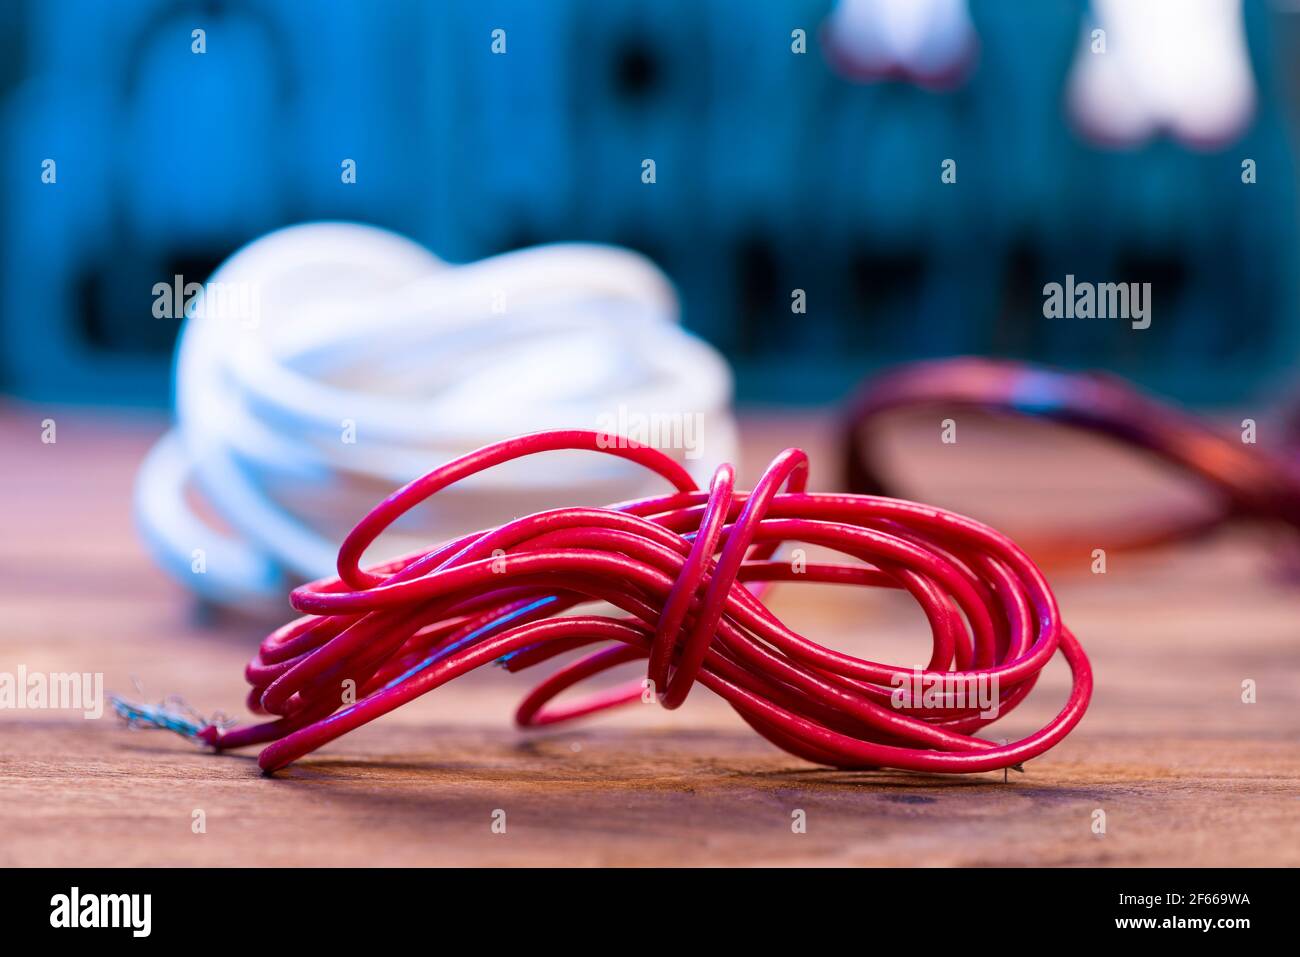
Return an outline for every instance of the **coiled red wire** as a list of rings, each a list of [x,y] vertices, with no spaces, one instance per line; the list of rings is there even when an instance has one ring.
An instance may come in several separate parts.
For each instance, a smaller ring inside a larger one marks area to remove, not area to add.
[[[1141,514],[1084,542],[1062,537],[1029,542],[1028,551],[1042,561],[1085,551],[1100,537],[1114,550],[1138,550],[1194,539],[1230,522],[1252,518],[1300,530],[1300,437],[1278,452],[1243,443],[1171,404],[1143,393],[1117,376],[1101,373],[1074,373],[1034,364],[977,357],[961,357],[905,364],[869,380],[848,403],[840,431],[848,491],[893,496],[901,491],[886,478],[885,462],[871,435],[878,420],[901,409],[931,407],[945,412],[972,408],[1000,415],[1046,420],[1072,429],[1099,435],[1164,463],[1197,480],[1207,493],[1209,508],[1197,513],[1158,514],[1162,503],[1154,502]]]
[[[805,492],[809,464],[803,451],[789,448],[774,459],[751,492],[736,490],[733,468],[723,464],[704,493],[676,461],[653,448],[588,430],[538,432],[486,446],[419,477],[381,502],[349,533],[338,553],[338,577],[297,588],[290,601],[304,616],[269,634],[246,670],[251,710],[273,716],[268,722],[230,729],[206,726],[199,737],[221,750],[267,742],[258,764],[272,772],[346,733],[475,668],[497,660],[516,672],[582,647],[600,647],[550,675],[524,699],[515,716],[521,727],[553,724],[636,700],[650,687],[666,708],[680,707],[697,681],[725,699],[759,734],[796,756],[838,768],[886,767],[931,772],[978,772],[1018,765],[1055,745],[1080,721],[1091,695],[1092,671],[1080,644],[1062,624],[1054,596],[1036,565],[1014,543],[985,525],[941,509],[885,497]],[[994,718],[954,693],[896,708],[890,693],[915,677],[913,669],[863,660],[822,646],[787,627],[758,599],[764,588],[781,580],[906,589],[922,607],[934,639],[925,679],[977,678],[998,689],[997,717],[1007,714],[1030,693],[1044,665],[1060,650],[1071,670],[1074,684],[1064,708],[1039,731],[1002,745],[973,735]],[[559,449],[598,452],[628,459],[665,477],[675,492],[602,508],[573,507],[540,512],[368,569],[358,564],[365,549],[404,512],[464,477],[523,456]],[[551,704],[557,695],[585,679],[638,658],[647,661],[647,678],[564,705]],[[797,563],[773,558],[783,541],[826,546],[852,561]],[[616,614],[567,613],[591,602],[608,603]],[[355,682],[356,702],[344,706],[341,690],[348,678]]]

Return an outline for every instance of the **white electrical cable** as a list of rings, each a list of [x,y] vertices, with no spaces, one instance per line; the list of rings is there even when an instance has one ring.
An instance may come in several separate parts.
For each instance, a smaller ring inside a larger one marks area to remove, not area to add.
[[[220,267],[189,306],[175,361],[176,427],[150,451],[135,489],[138,522],[155,556],[175,577],[211,602],[281,608],[289,584],[331,575],[339,540],[377,500],[441,462],[503,437],[549,428],[590,428],[651,443],[680,458],[703,484],[718,463],[733,459],[730,369],[714,350],[679,327],[677,297],[665,276],[640,254],[606,245],[559,244],[534,247],[462,266],[449,266],[415,243],[383,229],[350,223],[313,223],[278,230],[242,248]],[[654,491],[621,460],[593,454],[507,465],[449,489],[383,543],[381,558],[541,508],[622,500]]]

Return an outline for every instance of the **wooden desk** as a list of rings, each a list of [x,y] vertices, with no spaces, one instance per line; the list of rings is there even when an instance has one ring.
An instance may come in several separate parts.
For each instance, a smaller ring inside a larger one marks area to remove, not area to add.
[[[210,756],[163,732],[129,732],[109,715],[98,722],[65,712],[0,712],[0,865],[842,864],[887,865],[1026,864],[1247,865],[1300,864],[1300,585],[1279,579],[1270,546],[1249,532],[1232,532],[1195,548],[1111,560],[1107,575],[1089,575],[1086,563],[1052,572],[1066,616],[1095,664],[1097,692],[1086,720],[1064,744],[1016,773],[952,777],[825,771],[790,758],[754,736],[726,705],[701,688],[674,714],[649,706],[540,735],[516,732],[509,719],[531,676],[488,671],[454,683],[267,779],[259,774],[252,755]],[[108,689],[127,690],[137,674],[152,698],[179,691],[199,709],[241,711],[242,667],[265,628],[233,620],[202,623],[185,595],[151,565],[131,526],[133,473],[162,420],[9,406],[0,411],[5,530],[0,537],[0,670],[103,671]],[[834,647],[903,664],[928,652],[923,621],[904,596],[786,585],[774,596],[775,609],[796,627]],[[814,485],[832,485],[834,468],[823,421],[814,416],[748,416],[742,477],[753,478],[766,456],[786,444],[802,444],[814,456]],[[1040,725],[1062,702],[1069,676],[1058,660],[1028,702],[995,729],[1016,737]],[[39,422],[52,413],[59,423],[57,445],[41,445]],[[1242,679],[1258,682],[1258,704],[1240,703]],[[1105,836],[1090,831],[1094,809],[1107,812]],[[1079,462],[1057,462],[1062,475],[1081,482]],[[807,833],[791,833],[794,810],[806,811]],[[206,814],[206,834],[191,833],[195,809]],[[506,811],[506,834],[490,829],[496,809]]]

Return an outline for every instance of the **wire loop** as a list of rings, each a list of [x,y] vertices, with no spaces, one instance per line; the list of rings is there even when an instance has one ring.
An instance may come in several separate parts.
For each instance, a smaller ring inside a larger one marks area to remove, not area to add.
[[[1300,530],[1300,457],[1275,454],[1223,434],[1188,413],[1140,392],[1116,376],[1097,373],[1073,373],[1025,363],[969,357],[906,364],[871,379],[849,403],[840,429],[847,489],[858,494],[903,495],[887,477],[881,452],[873,442],[873,428],[885,415],[906,408],[967,409],[1048,421],[1125,444],[1199,480],[1211,499],[1210,507],[1192,514],[1188,509],[1152,520],[1146,512],[1108,532],[1105,538],[1115,550],[1136,550],[1192,539],[1235,519],[1247,518],[1281,522]],[[1028,543],[1030,552],[1041,559],[1080,552],[1083,542],[1046,538]]]
[[[437,468],[387,497],[356,526],[339,551],[338,576],[299,587],[290,600],[304,616],[270,633],[247,669],[250,709],[273,717],[265,723],[211,733],[219,750],[269,742],[258,762],[268,773],[472,669],[495,661],[516,672],[575,650],[601,646],[551,675],[523,700],[515,716],[519,726],[551,725],[639,699],[678,708],[697,681],[722,697],[761,735],[798,757],[839,768],[889,767],[919,771],[976,772],[1016,766],[1055,745],[1080,721],[1091,695],[1091,670],[1081,646],[1061,622],[1055,599],[1040,571],[1018,546],[989,527],[942,509],[877,496],[808,493],[808,458],[796,448],[777,455],[751,492],[737,491],[731,466],[719,467],[707,493],[700,491],[679,463],[655,449],[581,429],[537,433],[489,445]],[[363,570],[360,557],[377,536],[405,511],[462,478],[513,459],[562,449],[619,455],[659,474],[676,488],[672,493],[600,508],[561,508],[537,513]],[[926,668],[881,664],[827,648],[788,628],[760,600],[767,587],[785,580],[905,589],[916,598],[930,624],[934,647]],[[974,733],[1018,706],[1058,650],[1073,672],[1072,690],[1063,709],[1042,729],[1018,741],[998,745]],[[647,678],[557,706],[555,697],[586,679],[634,660],[647,660]],[[839,551],[849,562],[774,559],[780,544],[795,541]],[[613,607],[571,613],[596,601]]]

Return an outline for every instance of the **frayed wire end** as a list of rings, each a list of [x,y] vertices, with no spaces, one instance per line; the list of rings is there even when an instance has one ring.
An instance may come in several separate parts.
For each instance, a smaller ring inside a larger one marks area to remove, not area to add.
[[[207,719],[177,695],[170,695],[158,704],[137,703],[116,695],[111,695],[110,702],[116,714],[132,729],[158,729],[167,730],[199,743],[215,746],[223,731],[234,724],[234,720],[219,712]],[[137,683],[137,690],[142,690]]]

